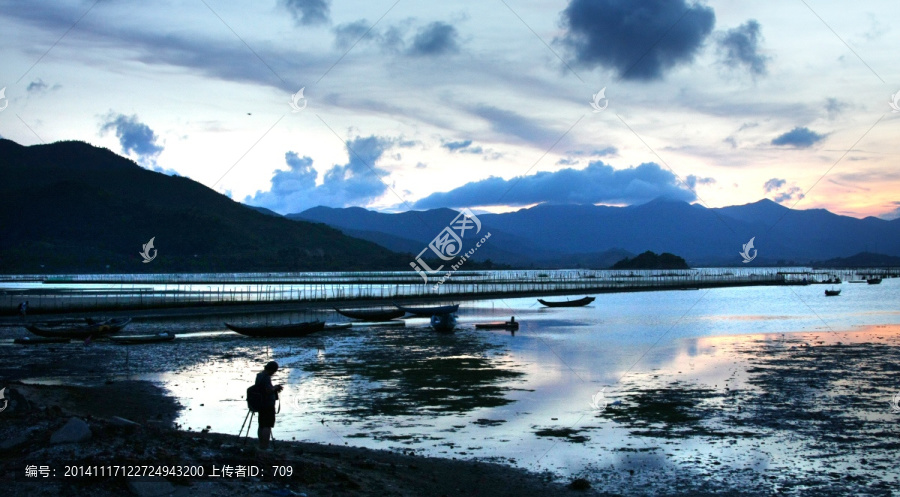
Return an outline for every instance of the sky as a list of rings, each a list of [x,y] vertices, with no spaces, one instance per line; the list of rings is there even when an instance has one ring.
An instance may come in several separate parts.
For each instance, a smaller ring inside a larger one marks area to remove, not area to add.
[[[316,206],[359,206],[386,212],[444,207],[503,213],[544,202],[634,205],[664,196],[712,207],[750,203],[766,198],[797,209],[823,208],[854,217],[900,218],[900,145],[900,70],[896,61],[900,31],[894,2],[861,0],[853,3],[817,0],[689,3],[682,0],[504,0],[441,2],[300,0],[144,2],[133,0],[0,0],[0,136],[27,145],[75,139],[108,148],[152,170],[189,177],[240,202],[292,214]]]

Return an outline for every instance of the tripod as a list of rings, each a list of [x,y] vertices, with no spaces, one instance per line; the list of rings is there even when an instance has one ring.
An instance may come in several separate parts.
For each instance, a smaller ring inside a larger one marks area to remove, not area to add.
[[[252,427],[253,417],[256,413],[248,408],[248,412],[243,423],[239,432],[239,439],[242,435],[244,438],[244,443],[245,445],[248,438],[249,438],[251,427]],[[270,429],[269,434],[273,449],[275,446],[275,438]],[[247,430],[246,434],[243,433],[245,424],[247,426]],[[247,422],[249,417],[249,424]],[[280,405],[279,410],[280,412]]]

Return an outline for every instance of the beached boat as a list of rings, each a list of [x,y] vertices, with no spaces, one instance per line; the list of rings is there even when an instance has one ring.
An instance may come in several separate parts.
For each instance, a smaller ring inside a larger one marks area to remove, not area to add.
[[[233,331],[246,336],[257,337],[282,338],[302,337],[325,329],[325,323],[321,321],[313,321],[290,324],[257,326],[239,326],[225,323],[225,326]]]
[[[825,296],[836,296],[840,295],[841,291],[840,289],[834,290],[827,290],[826,288],[825,292]]]
[[[379,322],[388,321],[397,318],[402,317],[406,312],[400,309],[374,310],[343,310],[336,308],[333,309],[340,314],[349,318],[354,319],[371,322]]]
[[[849,280],[849,283],[853,283],[858,284],[865,283],[868,281],[866,280]]]
[[[441,332],[453,332],[457,324],[457,317],[453,314],[436,314],[431,316],[431,325],[434,330]]]
[[[445,306],[429,307],[407,307],[396,304],[393,304],[399,309],[407,313],[419,316],[429,316],[451,314],[455,312],[459,309],[459,304]]]
[[[882,282],[882,278],[878,277],[874,277],[866,280],[868,284],[879,284]]]
[[[545,306],[550,307],[574,307],[585,306],[593,302],[596,298],[587,296],[580,299],[569,301],[546,301],[542,299],[538,299],[538,301]]]
[[[352,323],[340,323],[338,324],[329,324],[325,325],[324,329],[327,330],[335,330],[348,329],[352,327]]]
[[[509,321],[503,322],[499,322],[481,323],[475,324],[475,329],[498,329],[509,330],[513,331],[518,330],[519,326],[519,322],[515,321],[514,317]]]
[[[67,338],[34,337],[23,337],[14,339],[14,343],[24,345],[50,344],[67,343],[71,340]]]
[[[175,340],[175,333],[163,332],[155,335],[141,335],[119,336],[112,336],[108,338],[113,342],[126,345],[143,344],[165,342]]]
[[[41,337],[54,338],[82,339],[90,337],[95,337],[110,335],[119,332],[130,323],[131,318],[119,318],[88,324],[63,324],[57,325],[49,324],[33,324],[25,327],[31,332]]]

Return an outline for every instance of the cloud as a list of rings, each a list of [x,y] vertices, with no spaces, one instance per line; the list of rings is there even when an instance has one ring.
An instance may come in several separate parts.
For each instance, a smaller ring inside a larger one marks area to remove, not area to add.
[[[419,56],[428,56],[441,55],[451,53],[455,53],[459,51],[458,38],[458,31],[452,26],[442,22],[433,22],[419,30],[412,40],[412,44],[408,51],[409,54]]]
[[[559,134],[553,132],[535,123],[535,120],[521,115],[515,112],[487,105],[479,105],[469,110],[474,114],[489,122],[493,130],[500,133],[517,137],[531,144],[537,144],[548,141],[548,138]]]
[[[419,169],[423,169],[427,168],[427,164],[426,164],[422,162],[418,162],[415,167],[415,168]]]
[[[158,142],[159,138],[149,126],[139,121],[136,115],[128,116],[110,112],[106,117],[100,128],[101,135],[114,130],[124,153],[136,155],[143,166],[151,163],[155,166],[155,160],[165,148]]]
[[[304,25],[324,24],[329,22],[329,0],[282,0],[282,4],[287,8],[294,18],[297,24]]]
[[[53,85],[52,87],[45,83],[42,79],[38,78],[30,83],[26,88],[27,93],[43,93],[49,91],[56,90],[62,87],[58,84]]]
[[[795,127],[795,128],[773,139],[771,143],[777,146],[791,146],[797,148],[808,148],[825,138],[825,136],[812,131],[805,127]]]
[[[356,21],[335,26],[332,30],[335,37],[334,43],[336,47],[343,50],[348,49],[364,35],[367,33],[371,33],[369,24],[367,20],[362,19]],[[375,31],[375,35],[379,34]]]
[[[685,182],[691,189],[695,189],[697,185],[704,185],[715,184],[716,180],[711,177],[700,177],[693,175],[689,175],[685,178]]]
[[[570,50],[576,64],[590,68],[601,66],[615,70],[623,80],[661,80],[665,72],[679,65],[691,62],[712,30],[715,23],[715,14],[712,8],[698,4],[689,5],[683,0],[572,0],[561,13],[561,24],[566,31],[559,41]]]
[[[744,67],[754,76],[761,76],[767,74],[767,65],[770,58],[760,53],[760,43],[762,38],[760,34],[760,24],[755,20],[750,20],[735,28],[731,29],[719,34],[718,39],[719,48],[724,58],[723,63],[731,68]]]
[[[577,165],[580,161],[576,159],[567,158],[563,158],[559,160],[558,160],[556,164],[559,165]]]
[[[890,204],[895,207],[891,210],[879,216],[881,218],[887,220],[891,220],[900,219],[900,201],[895,201]]]
[[[805,197],[800,188],[794,185],[791,186],[785,189],[787,182],[785,179],[773,178],[765,182],[764,189],[766,193],[774,193],[773,199],[775,202],[782,203],[796,198],[797,202]]]
[[[494,176],[478,181],[469,183],[448,192],[437,192],[417,201],[413,208],[426,209],[444,207],[461,207],[503,205],[521,206],[543,202],[562,203],[642,203],[662,196],[690,202],[696,198],[693,193],[680,187],[675,175],[654,163],[645,163],[635,167],[617,170],[600,161],[590,163],[585,169],[579,170],[568,168],[552,172],[539,172],[533,175],[517,177],[507,180]]]
[[[349,159],[346,164],[335,165],[323,175],[323,182],[317,186],[318,171],[313,167],[313,159],[290,151],[285,154],[285,162],[290,169],[275,171],[271,180],[271,188],[267,191],[258,191],[252,196],[246,196],[244,203],[268,208],[282,214],[297,213],[312,207],[321,205],[333,207],[364,205],[386,193],[387,187],[379,176],[387,176],[388,172],[375,166],[376,162],[395,144],[392,140],[375,136],[365,137],[358,137],[345,143]]]
[[[830,97],[826,99],[826,104],[825,108],[827,112],[829,119],[834,119],[848,107],[850,107],[848,103],[839,100],[836,98]]]
[[[466,141],[445,142],[441,145],[452,152],[467,148],[472,144],[472,140],[464,140]]]

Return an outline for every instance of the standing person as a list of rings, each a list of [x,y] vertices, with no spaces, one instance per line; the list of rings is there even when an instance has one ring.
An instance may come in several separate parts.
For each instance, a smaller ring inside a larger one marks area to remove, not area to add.
[[[21,302],[18,307],[18,312],[20,316],[21,316],[23,320],[26,318],[27,312],[28,301],[24,301],[26,302]]]
[[[265,365],[264,370],[257,374],[255,382],[256,387],[263,392],[263,404],[259,410],[258,423],[258,436],[260,449],[267,449],[271,436],[271,431],[275,423],[275,404],[278,397],[278,393],[284,388],[280,385],[276,386],[272,385],[271,377],[278,369],[278,365],[276,361],[271,361]]]

